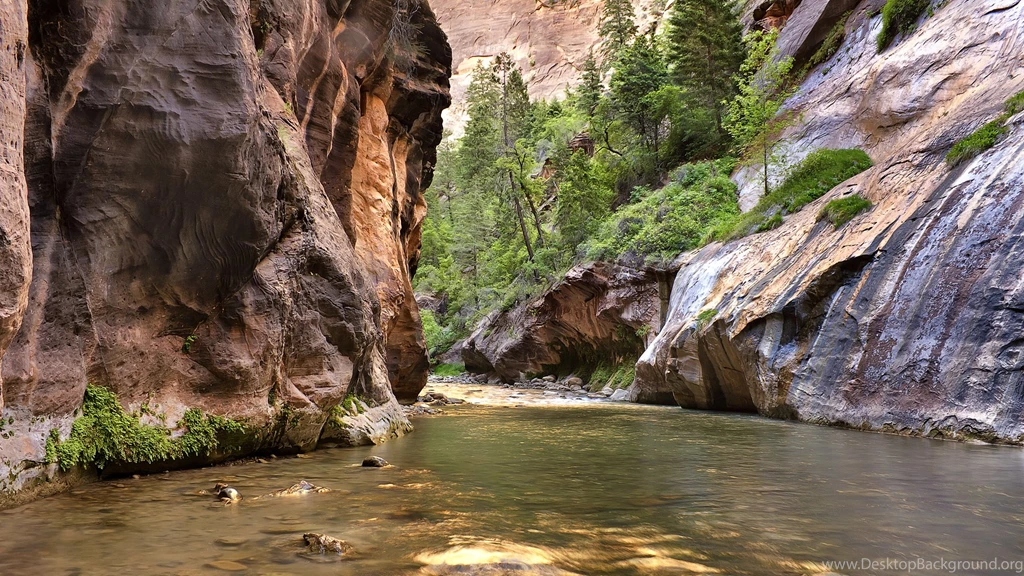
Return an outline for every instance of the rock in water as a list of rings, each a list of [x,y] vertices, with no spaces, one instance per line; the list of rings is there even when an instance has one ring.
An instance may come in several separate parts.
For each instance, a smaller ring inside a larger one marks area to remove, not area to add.
[[[305,533],[303,538],[309,552],[313,554],[324,555],[338,555],[343,556],[351,553],[353,549],[351,545],[344,541],[327,535],[316,533]]]
[[[378,456],[372,456],[363,460],[362,465],[364,467],[382,468],[390,465],[386,460]]]
[[[239,492],[235,489],[224,483],[216,483],[213,493],[222,501],[231,503],[240,501],[242,498]]]

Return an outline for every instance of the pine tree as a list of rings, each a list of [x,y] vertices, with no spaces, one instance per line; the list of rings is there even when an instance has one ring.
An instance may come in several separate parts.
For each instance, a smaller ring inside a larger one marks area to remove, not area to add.
[[[474,71],[470,85],[467,91],[467,104],[468,120],[456,156],[455,179],[459,188],[464,191],[486,192],[493,189],[494,173],[494,166],[502,150],[501,128],[495,113],[501,98],[501,93],[497,75],[492,70],[481,65]]]
[[[591,161],[583,151],[577,151],[563,162],[564,166],[560,169],[556,213],[556,220],[565,250],[574,255],[578,247],[596,228],[608,213],[613,196],[612,191],[601,183],[594,173]]]
[[[635,22],[635,12],[630,0],[606,0],[602,12],[599,29],[599,33],[605,41],[605,53],[607,58],[613,56],[623,49],[630,45],[637,33],[638,29]]]
[[[642,143],[657,152],[660,121],[655,110],[656,104],[650,97],[668,83],[668,73],[660,54],[655,35],[638,36],[628,47],[621,52],[615,63],[615,69],[610,82],[611,98],[616,110],[640,138]]]
[[[592,54],[590,54],[584,64],[581,79],[581,83],[577,91],[577,104],[579,111],[588,118],[592,118],[602,96],[603,90],[603,80],[602,75],[596,60]]]
[[[666,35],[668,58],[674,80],[702,105],[714,111],[717,130],[724,134],[722,119],[725,109],[723,102],[731,98],[736,92],[733,76],[737,74],[744,57],[742,42],[742,26],[727,0],[676,0],[669,17]]]
[[[530,262],[535,262],[535,254],[525,220],[522,200],[529,201],[532,209],[532,199],[526,194],[528,190],[517,184],[515,173],[513,169],[516,143],[523,134],[530,112],[530,105],[527,87],[517,66],[507,53],[502,53],[496,58],[494,69],[501,87],[501,95],[499,101],[500,123],[502,131],[502,157],[507,161],[503,167],[508,185],[507,193],[513,206]],[[534,207],[533,214],[535,219],[539,218]],[[543,242],[543,238],[538,236],[538,242]],[[540,230],[539,220],[536,227]]]

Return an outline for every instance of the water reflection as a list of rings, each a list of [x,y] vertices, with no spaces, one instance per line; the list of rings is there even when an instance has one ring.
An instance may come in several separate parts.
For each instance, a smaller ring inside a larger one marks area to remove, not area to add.
[[[381,447],[317,452],[306,458],[279,458],[266,463],[206,469],[97,484],[0,514],[0,574],[214,574],[232,570],[256,574],[444,574],[452,571],[442,565],[501,566],[510,574],[528,565],[538,574],[813,574],[826,571],[823,561],[869,558],[1024,558],[1024,451],[858,433],[736,416],[591,402],[549,407],[530,405],[535,394],[492,405],[451,407],[447,416],[418,420],[416,433]],[[334,489],[330,493],[252,500],[228,507],[196,492],[224,480],[249,497],[274,492],[302,480]],[[301,534],[315,531],[348,541],[357,552],[349,561],[314,561],[306,556]],[[384,469],[360,468],[361,459],[373,453],[395,465]]]

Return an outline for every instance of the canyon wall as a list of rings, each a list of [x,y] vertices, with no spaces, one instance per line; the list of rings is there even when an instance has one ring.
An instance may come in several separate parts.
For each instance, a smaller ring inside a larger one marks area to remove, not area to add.
[[[876,165],[787,219],[780,228],[726,244],[713,244],[687,256],[674,282],[668,321],[637,365],[635,388],[646,393],[671,393],[682,407],[757,412],[769,416],[913,435],[1017,443],[1024,442],[1024,286],[1021,271],[1024,223],[1024,113],[1010,119],[1008,135],[987,152],[953,169],[943,159],[955,142],[1000,114],[1004,101],[1024,88],[1024,3],[1017,0],[954,0],[937,6],[889,49],[879,54],[874,41],[882,25],[877,2],[859,2],[846,26],[846,39],[835,57],[811,73],[787,105],[800,120],[783,135],[792,163],[815,149],[861,147]],[[839,230],[815,217],[824,203],[857,192],[875,205]],[[820,10],[822,3],[806,0],[795,9],[789,23]],[[756,198],[757,183],[739,173],[744,195]],[[702,312],[715,318],[706,325],[696,319]]]
[[[145,3],[128,0],[77,0],[62,3],[3,1],[3,74],[4,176],[0,181],[3,271],[0,275],[0,343],[5,431],[0,440],[0,493],[24,493],[57,470],[43,461],[46,438],[53,428],[66,438],[88,383],[112,389],[126,408],[144,407],[172,426],[190,408],[242,421],[252,433],[244,450],[309,449],[332,436],[327,420],[347,395],[357,395],[375,407],[386,437],[408,429],[395,399],[413,399],[426,381],[427,357],[410,279],[417,266],[424,200],[441,134],[441,112],[449,103],[450,47],[425,0],[273,0]],[[28,229],[31,233],[31,285],[27,269]]]

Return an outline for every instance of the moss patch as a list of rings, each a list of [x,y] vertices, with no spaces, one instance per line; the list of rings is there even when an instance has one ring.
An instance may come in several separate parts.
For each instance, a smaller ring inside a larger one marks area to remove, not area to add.
[[[872,203],[858,194],[830,201],[823,207],[818,216],[818,221],[825,220],[830,221],[837,230],[856,216],[871,207]]]
[[[836,186],[871,167],[873,162],[866,153],[858,149],[823,149],[814,152],[797,165],[783,183],[768,195],[762,198],[752,210],[739,216],[726,228],[718,230],[714,239],[726,241],[743,237],[756,232],[761,232],[776,228],[781,225],[784,216],[798,211],[806,205],[821,197]]]
[[[1007,100],[1004,105],[1004,112],[994,120],[987,123],[966,137],[956,142],[946,157],[946,161],[952,168],[975,157],[994,146],[1002,136],[1009,132],[1005,124],[1010,118],[1024,110],[1024,90]]]
[[[878,51],[881,52],[888,48],[899,33],[910,34],[916,27],[916,22],[930,6],[930,0],[888,0],[882,10],[883,26],[877,39]]]
[[[205,414],[199,409],[188,409],[177,426],[185,428],[181,436],[172,439],[171,430],[163,426],[152,426],[141,423],[139,417],[125,412],[114,393],[102,387],[89,385],[86,390],[81,416],[73,424],[70,436],[62,441],[57,430],[51,430],[46,443],[47,463],[57,463],[66,471],[76,466],[95,465],[99,470],[110,464],[135,464],[174,460],[210,454],[219,447],[223,437],[245,433],[245,426],[230,419]]]
[[[623,389],[629,387],[633,382],[635,378],[635,361],[627,360],[618,364],[604,363],[599,364],[593,371],[588,379],[587,388],[592,392],[598,392],[606,386],[616,389]]]
[[[981,153],[993,147],[1001,136],[1008,132],[1004,124],[1005,120],[1001,116],[999,119],[989,122],[968,136],[958,141],[949,152],[946,157],[946,162],[951,166],[956,166],[975,157]]]
[[[1014,95],[1014,96],[1007,100],[1004,106],[1006,119],[1019,113],[1024,111],[1024,91],[1021,91]]]

